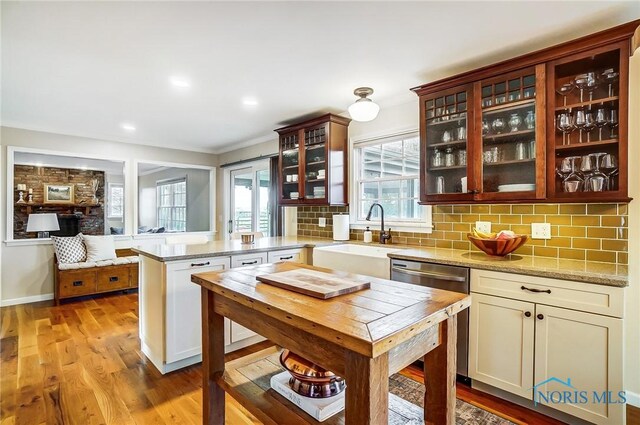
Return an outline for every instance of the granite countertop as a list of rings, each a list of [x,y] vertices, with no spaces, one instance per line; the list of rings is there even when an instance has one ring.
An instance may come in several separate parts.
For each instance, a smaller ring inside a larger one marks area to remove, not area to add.
[[[181,260],[186,260],[209,257],[256,253],[270,251],[280,249],[286,249],[305,248],[344,242],[338,242],[328,239],[316,239],[292,237],[268,237],[264,238],[257,238],[253,244],[242,244],[240,240],[221,240],[211,241],[205,244],[176,244],[168,245],[164,244],[136,247],[131,249],[135,252],[161,262]]]
[[[502,258],[490,257],[480,252],[438,248],[432,248],[393,244],[389,246],[403,249],[387,255],[391,258],[459,266],[503,272],[568,280],[618,287],[628,287],[628,269],[626,265],[519,255],[512,254]],[[330,239],[289,237],[257,238],[254,244],[242,244],[240,240],[226,240],[212,241],[206,244],[194,244],[156,245],[132,248],[134,252],[162,262],[263,252],[281,249],[310,248],[335,244],[355,243],[362,244],[362,241],[334,241]]]
[[[469,267],[479,269],[576,281],[619,287],[628,287],[628,267],[624,265],[575,260],[528,256],[512,254],[502,258],[490,257],[480,252],[437,248],[417,247],[388,254],[390,258]]]

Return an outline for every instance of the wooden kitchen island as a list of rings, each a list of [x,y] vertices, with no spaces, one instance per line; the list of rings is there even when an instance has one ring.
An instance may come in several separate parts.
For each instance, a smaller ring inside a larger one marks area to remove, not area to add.
[[[225,373],[224,350],[224,316],[262,335],[280,346],[284,347],[345,378],[347,383],[345,411],[323,423],[353,425],[379,425],[391,423],[417,423],[415,416],[407,417],[416,410],[414,405],[403,408],[401,399],[394,397],[389,405],[388,377],[424,356],[426,386],[424,422],[428,424],[451,425],[455,424],[456,314],[470,305],[469,295],[367,277],[372,288],[326,300],[316,299],[257,281],[255,276],[303,268],[329,271],[299,264],[276,263],[217,272],[194,274],[191,280],[202,287],[203,344],[203,424],[225,425],[225,390],[265,424],[311,424],[318,423],[272,390],[261,388],[247,379],[240,378],[230,370]],[[347,273],[334,271],[339,277],[354,276]]]

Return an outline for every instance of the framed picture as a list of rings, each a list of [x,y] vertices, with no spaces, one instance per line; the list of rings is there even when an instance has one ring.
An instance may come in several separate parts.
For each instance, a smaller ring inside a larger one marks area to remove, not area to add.
[[[44,184],[44,204],[74,204],[74,185],[56,184]]]

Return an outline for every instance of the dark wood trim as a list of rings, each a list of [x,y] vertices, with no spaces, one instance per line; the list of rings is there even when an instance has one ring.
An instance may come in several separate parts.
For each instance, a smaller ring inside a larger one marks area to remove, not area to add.
[[[476,69],[455,75],[454,76],[412,88],[419,96],[441,90],[452,85],[462,85],[480,79],[490,78],[504,73],[558,59],[566,55],[583,52],[604,45],[619,41],[629,40],[637,30],[640,25],[640,20],[636,20],[615,27],[556,45]]]
[[[329,113],[318,117],[302,122],[279,128],[274,130],[275,131],[282,135],[282,134],[300,130],[306,128],[315,126],[323,123],[328,122],[336,123],[347,126],[350,124],[351,120],[352,119]]]

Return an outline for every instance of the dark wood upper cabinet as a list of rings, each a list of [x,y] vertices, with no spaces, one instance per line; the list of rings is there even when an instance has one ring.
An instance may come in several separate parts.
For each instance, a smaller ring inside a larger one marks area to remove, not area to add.
[[[348,205],[348,127],[350,119],[331,114],[327,114],[317,118],[274,130],[279,134],[279,149],[280,169],[278,178],[279,186],[278,200],[281,205]]]
[[[494,203],[537,202],[627,202],[628,85],[630,40],[640,23],[636,21],[618,27],[510,60],[411,89],[419,96],[421,146],[421,204],[441,204],[479,202]]]

